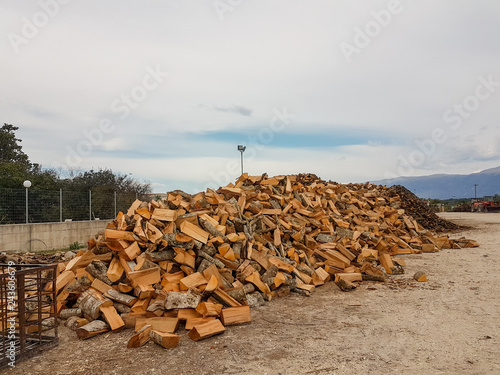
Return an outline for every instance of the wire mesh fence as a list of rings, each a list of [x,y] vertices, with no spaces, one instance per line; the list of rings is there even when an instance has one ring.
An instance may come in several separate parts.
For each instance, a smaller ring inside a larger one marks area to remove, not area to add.
[[[106,190],[84,191],[52,190],[18,189],[0,189],[0,224],[38,223],[47,222],[78,221],[99,219],[104,220],[114,219],[119,211],[126,211],[136,198],[146,200],[145,196],[139,196],[135,193],[124,193]]]

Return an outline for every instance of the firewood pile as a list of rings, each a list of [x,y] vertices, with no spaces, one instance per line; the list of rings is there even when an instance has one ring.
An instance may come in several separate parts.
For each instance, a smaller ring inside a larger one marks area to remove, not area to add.
[[[71,260],[59,263],[56,286],[58,313],[82,340],[104,332],[133,328],[135,332],[127,347],[138,347],[151,340],[166,348],[175,347],[179,342],[178,330],[182,327],[188,330],[190,339],[199,340],[224,332],[228,326],[249,323],[251,319],[250,308],[293,292],[308,296],[315,288],[332,280],[343,291],[353,290],[362,281],[384,281],[387,274],[403,273],[405,262],[397,255],[439,251],[443,248],[456,248],[478,246],[475,242],[467,239],[453,240],[427,230],[401,208],[402,199],[385,187],[368,184],[346,185],[322,181],[313,175],[283,176],[249,176],[245,173],[234,184],[193,195],[178,191],[170,192],[166,200],[135,201],[126,213],[121,212],[105,231],[89,241],[88,251],[81,251]]]
[[[14,264],[51,264],[60,262],[65,260],[66,256],[66,252],[58,252],[53,254],[27,253],[0,253],[0,263],[7,263],[10,261],[14,262]]]
[[[417,196],[403,186],[399,185],[394,185],[388,189],[388,197],[392,197],[399,196],[401,199],[401,208],[403,208],[407,214],[412,216],[419,224],[427,229],[437,232],[441,232],[445,231],[463,229],[461,226],[441,218],[428,206],[421,201]]]

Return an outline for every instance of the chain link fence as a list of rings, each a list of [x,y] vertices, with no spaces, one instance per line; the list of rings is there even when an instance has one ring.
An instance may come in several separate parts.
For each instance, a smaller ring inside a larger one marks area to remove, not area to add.
[[[126,212],[135,199],[149,200],[150,196],[139,196],[135,193],[123,193],[112,191],[84,191],[17,189],[0,189],[0,224],[38,223],[47,222],[79,221],[100,219],[105,220],[114,219],[119,211]]]

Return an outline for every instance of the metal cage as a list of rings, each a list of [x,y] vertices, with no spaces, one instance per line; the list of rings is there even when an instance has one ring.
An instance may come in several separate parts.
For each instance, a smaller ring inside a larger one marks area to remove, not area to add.
[[[17,264],[10,262],[6,264],[0,264],[0,367],[13,366],[20,360],[37,354],[41,351],[57,345],[58,341],[56,310],[56,275],[57,265]]]

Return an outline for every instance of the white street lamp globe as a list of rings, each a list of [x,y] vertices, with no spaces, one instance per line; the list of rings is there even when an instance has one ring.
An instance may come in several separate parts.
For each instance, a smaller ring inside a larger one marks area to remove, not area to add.
[[[27,180],[25,182],[24,180],[23,186],[26,188],[30,188],[32,184],[31,181]]]

